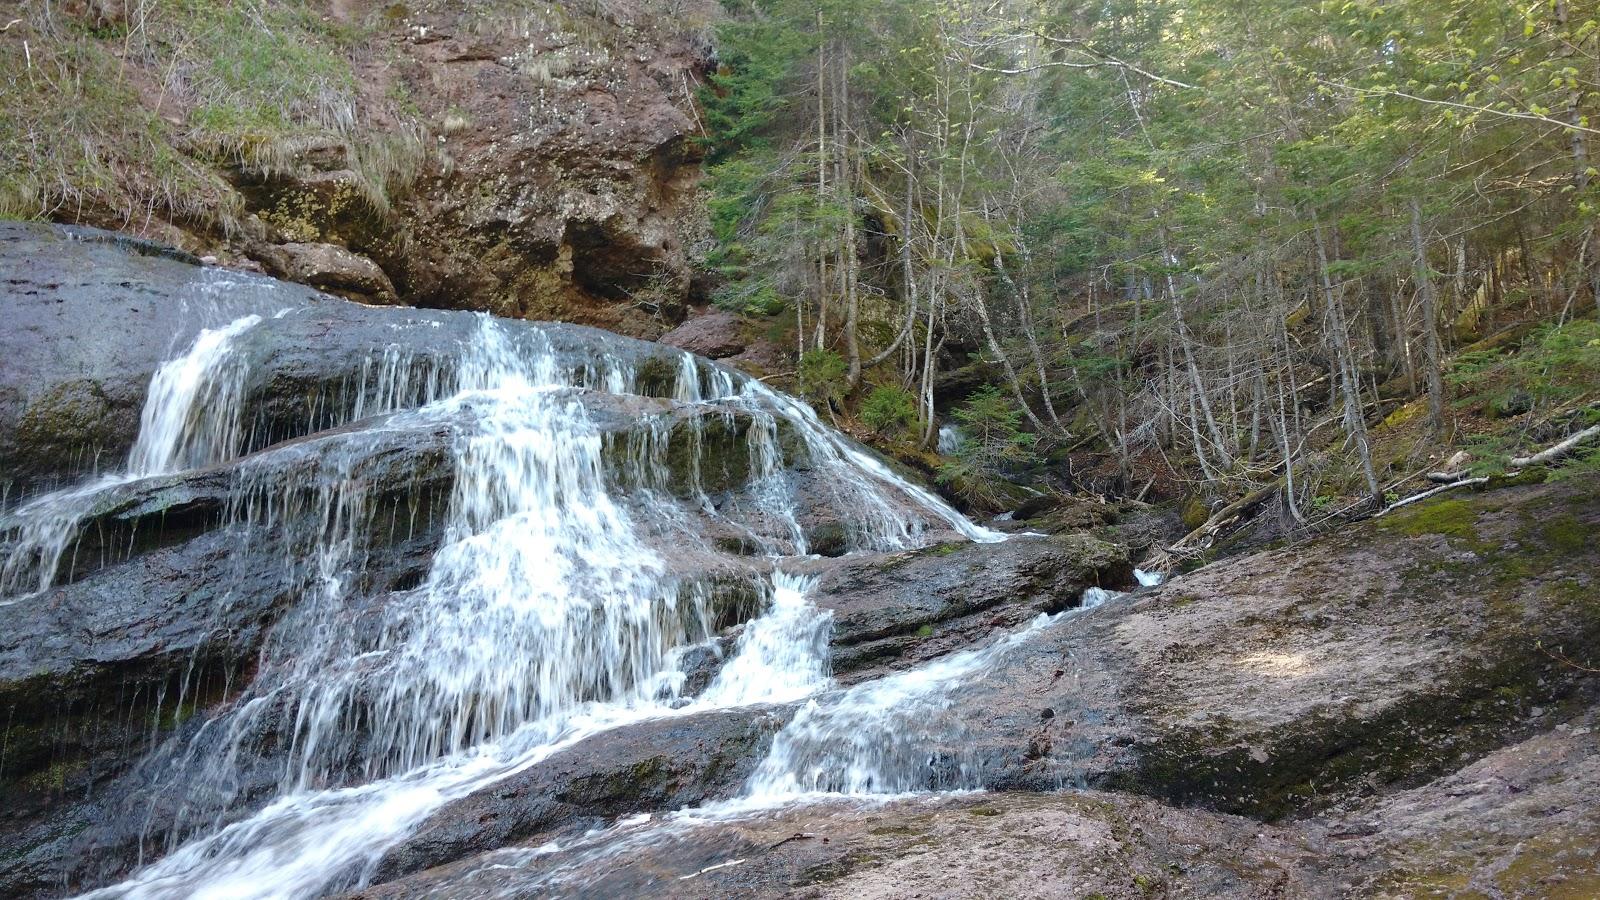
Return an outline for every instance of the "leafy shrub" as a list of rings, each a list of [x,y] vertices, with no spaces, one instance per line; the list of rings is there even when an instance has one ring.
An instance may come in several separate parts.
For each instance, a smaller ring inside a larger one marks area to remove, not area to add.
[[[902,431],[918,422],[916,403],[911,393],[897,386],[881,386],[873,389],[862,406],[860,415],[864,424],[881,434],[888,434]]]
[[[843,398],[845,382],[848,371],[845,361],[838,353],[823,349],[813,349],[805,352],[800,358],[797,373],[798,387],[801,394],[808,399],[818,402],[836,403]]]
[[[975,392],[952,413],[967,437],[940,468],[939,478],[971,502],[993,505],[1004,501],[1003,475],[1006,469],[1029,460],[1037,436],[1022,429],[1022,414],[997,387],[989,386]]]

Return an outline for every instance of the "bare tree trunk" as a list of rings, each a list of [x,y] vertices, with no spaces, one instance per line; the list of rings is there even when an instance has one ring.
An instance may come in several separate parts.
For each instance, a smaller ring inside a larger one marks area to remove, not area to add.
[[[844,234],[841,252],[843,291],[845,311],[846,394],[854,391],[861,381],[862,362],[858,336],[859,304],[859,260],[856,244],[855,174],[852,169],[848,116],[849,110],[848,54],[842,51],[838,55],[839,90],[834,108],[834,131],[839,150],[837,187],[844,217]]]
[[[819,211],[826,206],[828,191],[827,169],[829,162],[827,133],[826,96],[826,45],[823,12],[819,9],[817,13],[817,32],[819,40],[817,60],[817,186]],[[819,241],[819,276],[818,313],[815,325],[814,347],[821,350],[824,346],[828,301],[828,285],[826,251],[826,241]]]
[[[1304,522],[1303,516],[1298,509],[1294,479],[1294,455],[1291,444],[1288,426],[1288,419],[1284,408],[1286,400],[1284,389],[1284,377],[1281,372],[1278,381],[1278,415],[1276,432],[1279,438],[1285,474],[1285,496],[1288,509],[1295,522]],[[1288,380],[1292,386],[1293,379],[1290,371]]]
[[[1011,285],[1018,302],[1019,317],[1038,381],[1042,401],[1051,423],[1059,429],[1065,430],[1056,411],[1043,354],[1038,338],[1032,315],[1031,294],[1026,278],[1026,272],[1020,285],[1011,279],[1009,272],[1005,269],[1001,254],[996,250],[996,266]],[[1026,264],[1032,260],[1027,247],[1026,240],[1019,235],[1017,239],[1018,248]]]
[[[912,219],[915,213],[914,192],[915,185],[914,162],[908,154],[908,166],[906,188],[906,204],[901,226],[899,254],[900,255],[903,302],[906,308],[906,314],[901,329],[888,347],[865,362],[863,367],[870,368],[886,360],[898,350],[913,330],[919,304],[912,252]]]
[[[1441,349],[1438,332],[1437,317],[1438,300],[1432,274],[1429,269],[1423,236],[1420,200],[1413,198],[1411,202],[1411,234],[1414,258],[1414,274],[1422,307],[1425,372],[1429,405],[1429,422],[1435,433],[1441,433],[1444,427]]]

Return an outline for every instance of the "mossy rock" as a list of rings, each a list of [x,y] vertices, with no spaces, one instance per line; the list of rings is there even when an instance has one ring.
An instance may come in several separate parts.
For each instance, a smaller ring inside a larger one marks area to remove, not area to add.
[[[1201,498],[1197,496],[1191,496],[1184,501],[1180,511],[1182,521],[1185,527],[1191,531],[1200,527],[1209,520],[1211,513],[1209,505]]]

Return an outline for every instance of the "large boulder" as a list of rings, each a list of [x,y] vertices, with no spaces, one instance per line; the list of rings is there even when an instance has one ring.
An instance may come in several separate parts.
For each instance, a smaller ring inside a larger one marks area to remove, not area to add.
[[[1546,652],[1547,647],[1588,648],[1600,641],[1600,546],[1590,539],[1600,526],[1600,479],[1590,477],[1427,502],[1304,544],[1216,564],[1142,595],[1076,614],[1022,642],[990,672],[953,693],[951,718],[963,724],[951,742],[985,760],[984,782],[995,788],[1048,789],[1085,782],[1269,819],[1325,806],[1338,798],[1443,773],[1535,730],[1551,716],[1591,701],[1597,683]]]
[[[661,343],[714,359],[721,359],[738,355],[745,350],[747,342],[743,335],[743,324],[737,316],[723,310],[715,310],[692,318],[660,338]]]

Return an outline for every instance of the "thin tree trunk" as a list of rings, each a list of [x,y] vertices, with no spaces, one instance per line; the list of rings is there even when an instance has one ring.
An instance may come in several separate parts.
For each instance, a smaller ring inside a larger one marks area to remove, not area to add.
[[[826,105],[826,57],[827,41],[822,37],[825,33],[823,13],[819,8],[817,12],[817,32],[819,40],[817,63],[817,197],[819,212],[826,207],[828,192],[827,168],[829,164]],[[826,241],[819,241],[819,275],[818,314],[815,326],[814,346],[818,349],[823,348],[824,344],[828,302],[828,285],[826,251]]]
[[[838,69],[839,89],[834,109],[834,125],[835,139],[839,147],[837,187],[844,217],[844,237],[841,251],[843,267],[842,273],[845,316],[846,394],[852,392],[860,384],[862,367],[858,330],[860,300],[859,293],[859,258],[856,245],[855,181],[850,152],[851,140],[848,134],[849,96],[849,55],[842,51],[838,55]]]
[[[1421,203],[1414,197],[1411,201],[1411,234],[1414,258],[1414,274],[1422,307],[1425,373],[1428,399],[1430,425],[1436,434],[1442,432],[1444,427],[1442,369],[1442,351],[1438,335],[1437,314],[1438,299],[1432,275],[1428,266],[1422,227]]]

